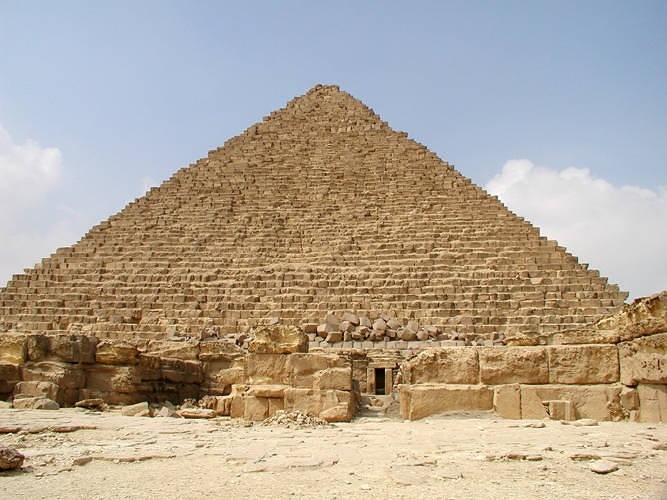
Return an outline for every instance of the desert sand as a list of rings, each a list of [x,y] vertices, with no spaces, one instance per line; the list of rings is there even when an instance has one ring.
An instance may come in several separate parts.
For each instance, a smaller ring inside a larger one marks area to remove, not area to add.
[[[591,422],[527,421],[504,420],[487,413],[445,415],[411,422],[385,418],[362,418],[349,423],[320,426],[267,425],[223,418],[205,420],[121,416],[118,411],[96,412],[81,409],[41,410],[0,409],[0,443],[17,449],[27,457],[20,471],[0,473],[0,497],[5,498],[321,498],[624,498],[667,498],[667,424]],[[591,466],[601,459],[618,466],[618,470],[605,474],[592,473]]]

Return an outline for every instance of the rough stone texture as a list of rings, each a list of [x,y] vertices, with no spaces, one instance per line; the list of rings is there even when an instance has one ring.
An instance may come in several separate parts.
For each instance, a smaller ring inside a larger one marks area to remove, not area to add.
[[[413,420],[448,411],[465,410],[491,410],[493,406],[493,391],[490,387],[483,385],[454,385],[432,384],[421,384],[419,385],[403,385],[399,386],[400,396],[400,412],[402,417],[409,420]]]
[[[510,419],[521,419],[521,399],[520,384],[509,384],[507,385],[501,385],[493,387],[493,408],[496,414],[503,418]]]
[[[667,332],[640,338],[627,342],[623,342],[618,345],[620,362],[621,383],[633,387],[639,383],[650,384],[667,384]]]
[[[548,382],[549,373],[546,353],[544,348],[536,347],[486,347],[479,349],[480,367],[480,376],[482,384],[510,384],[514,383],[537,384],[543,384]]]
[[[50,410],[58,410],[60,407],[58,403],[48,398],[42,397],[15,397],[13,401],[13,407],[17,409],[27,409]]]
[[[639,421],[644,422],[667,422],[667,385],[661,384],[662,385],[639,384],[637,390],[640,404]]]
[[[0,444],[0,470],[12,470],[20,468],[23,464],[25,456],[20,453],[16,450]]]
[[[272,325],[274,326],[262,327],[255,331],[255,336],[249,345],[249,351],[254,353],[271,354],[278,354],[299,353],[308,351],[308,339],[307,335],[295,327],[282,325]]]
[[[647,297],[636,299],[630,304],[625,306],[618,312],[599,320],[595,327],[599,330],[612,330],[617,332],[620,336],[621,340],[630,340],[642,336],[657,333],[667,332],[667,291]]]
[[[258,385],[277,384],[288,385],[290,382],[290,373],[286,366],[290,356],[278,354],[259,354],[251,353],[247,355],[245,362],[245,383],[252,385]]]
[[[17,365],[22,363],[25,361],[27,352],[26,345],[26,336],[22,334],[4,333],[0,333],[0,362]]]
[[[556,346],[548,348],[549,362],[549,383],[556,384],[589,384],[612,383],[619,381],[619,371],[618,350],[615,345],[585,345],[581,346]]]
[[[103,340],[96,345],[95,360],[97,363],[114,365],[133,365],[138,363],[139,352],[136,346],[128,342],[123,341]]]
[[[589,418],[599,420],[612,420],[614,404],[618,402],[622,386],[615,385],[521,385],[521,416],[525,419],[539,419],[548,417],[546,409],[542,402],[560,400],[570,401],[574,408],[574,418]]]
[[[439,384],[475,384],[479,382],[479,373],[478,354],[476,348],[441,348],[443,349],[425,351],[402,364],[401,371],[403,378],[403,383],[412,384],[434,383]]]

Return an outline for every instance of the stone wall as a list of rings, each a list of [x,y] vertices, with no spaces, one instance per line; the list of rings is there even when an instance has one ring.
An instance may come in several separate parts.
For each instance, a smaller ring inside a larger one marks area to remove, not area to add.
[[[461,347],[443,348],[422,352],[402,364],[399,376],[401,412],[405,419],[415,419],[436,413],[453,410],[494,410],[504,418],[541,418],[549,416],[561,419],[590,418],[601,420],[637,420],[645,422],[667,422],[667,292],[637,300],[619,312],[583,330],[559,333],[548,338],[522,337],[511,339],[519,345],[500,347]],[[534,344],[542,340],[550,345],[520,345],[524,342]]]

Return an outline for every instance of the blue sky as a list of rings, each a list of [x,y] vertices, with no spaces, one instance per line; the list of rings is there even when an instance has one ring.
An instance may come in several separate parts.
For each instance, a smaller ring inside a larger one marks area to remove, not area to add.
[[[73,243],[92,225],[118,211],[147,185],[161,182],[179,168],[192,162],[317,83],[335,83],[376,110],[393,128],[406,131],[479,185],[499,195],[506,204],[636,296],[667,288],[667,207],[667,2],[524,1],[486,2],[203,2],[19,2],[0,0],[0,211],[0,283],[62,245]]]

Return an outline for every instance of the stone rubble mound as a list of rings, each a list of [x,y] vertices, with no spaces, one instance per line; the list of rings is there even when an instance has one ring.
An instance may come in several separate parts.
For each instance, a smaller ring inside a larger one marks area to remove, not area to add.
[[[299,411],[292,411],[278,410],[274,415],[266,419],[261,424],[267,426],[273,425],[291,428],[301,428],[326,426],[330,425],[327,421],[321,418],[303,413]]]

